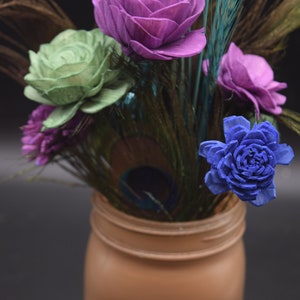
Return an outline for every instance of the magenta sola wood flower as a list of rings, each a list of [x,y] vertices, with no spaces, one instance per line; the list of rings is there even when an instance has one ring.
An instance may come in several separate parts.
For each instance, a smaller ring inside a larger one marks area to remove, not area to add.
[[[199,155],[206,158],[207,162],[211,165],[210,171],[205,175],[205,183],[213,194],[218,194],[231,190],[238,195],[241,200],[248,201],[257,206],[261,206],[276,197],[276,193],[274,181],[275,170],[276,164],[281,164],[286,165],[290,163],[294,156],[292,148],[285,144],[279,144],[279,135],[277,130],[268,122],[264,122],[256,124],[250,129],[250,122],[242,116],[232,116],[224,119],[224,127],[225,143],[213,140],[203,142],[200,144]]]
[[[190,26],[195,22],[204,9],[205,4],[205,0],[101,0],[93,0],[95,19],[100,29],[106,34],[116,39],[122,46],[124,53],[129,56],[136,55],[146,59],[163,60],[168,60],[179,57],[187,57],[195,55],[201,52],[205,46],[206,40],[203,29],[189,31]]]
[[[276,115],[280,114],[283,109],[279,106],[284,104],[286,100],[285,96],[277,92],[287,87],[286,83],[274,81],[274,74],[272,69],[265,59],[261,56],[249,54],[245,54],[233,43],[231,43],[228,52],[222,57],[218,78],[218,83],[222,88],[226,97],[231,98],[232,94],[237,100],[241,101],[252,102],[257,116],[260,116],[260,109],[266,112]]]
[[[81,139],[86,131],[82,130],[77,135],[77,130],[84,117],[83,113],[79,112],[69,121],[65,125],[61,127],[42,130],[43,125],[43,121],[47,119],[50,114],[55,108],[54,106],[44,105],[40,105],[32,112],[26,125],[22,126],[21,129],[23,133],[22,142],[22,154],[30,161],[35,160],[36,164],[40,166],[47,164],[55,155],[61,153],[63,148],[73,145]]]

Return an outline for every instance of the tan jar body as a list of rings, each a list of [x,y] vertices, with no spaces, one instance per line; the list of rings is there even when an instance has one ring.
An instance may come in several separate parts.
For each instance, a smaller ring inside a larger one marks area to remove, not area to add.
[[[93,202],[93,210],[91,218],[92,230],[87,248],[85,270],[85,300],[205,300],[243,300],[245,273],[245,261],[244,244],[242,238],[245,226],[245,204],[239,201],[228,211],[204,220],[180,223],[168,223],[148,221],[129,216],[115,209],[100,195],[95,192]]]

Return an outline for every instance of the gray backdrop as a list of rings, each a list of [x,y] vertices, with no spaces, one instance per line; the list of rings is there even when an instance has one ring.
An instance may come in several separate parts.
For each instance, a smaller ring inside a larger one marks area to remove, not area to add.
[[[91,190],[87,187],[71,187],[67,184],[59,184],[41,181],[30,183],[22,179],[16,178],[0,185],[0,300],[82,300],[82,276],[85,248],[90,229],[89,224],[90,202]],[[247,226],[245,237],[247,257],[247,275],[245,300],[298,300],[300,292],[300,239],[300,230],[299,171],[300,161],[298,157],[300,152],[299,137],[286,130],[282,130],[284,141],[292,145],[297,154],[292,166],[279,168],[276,178],[278,190],[278,198],[264,207],[256,208],[248,205]],[[37,105],[23,98],[21,89],[9,79],[0,76],[1,98],[0,121],[0,178],[11,175],[28,167],[20,157],[20,132],[18,127],[26,123],[29,114]],[[299,84],[299,31],[291,36],[285,59],[276,71],[276,78],[288,81],[289,87],[285,92],[289,98],[286,107],[300,110],[298,94]],[[58,1],[70,14],[78,27],[89,29],[93,26],[92,7],[89,1],[69,1]],[[43,175],[73,182],[73,179],[58,169],[50,167]]]

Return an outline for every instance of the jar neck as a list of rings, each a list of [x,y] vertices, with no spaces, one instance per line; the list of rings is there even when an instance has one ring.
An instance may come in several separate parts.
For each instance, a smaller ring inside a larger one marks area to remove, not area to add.
[[[128,215],[118,210],[111,205],[103,195],[95,192],[93,196],[93,207],[91,217],[91,223],[94,234],[105,243],[114,248],[122,252],[135,256],[159,260],[185,260],[211,256],[227,249],[239,241],[243,235],[245,228],[245,220],[246,206],[244,202],[240,201],[234,196],[233,200],[235,204],[230,209],[203,220],[187,222],[176,222],[174,223],[153,221],[142,219]]]

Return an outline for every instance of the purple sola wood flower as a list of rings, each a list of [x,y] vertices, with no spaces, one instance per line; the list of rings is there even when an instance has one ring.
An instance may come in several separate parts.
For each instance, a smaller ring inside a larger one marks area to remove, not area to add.
[[[203,29],[188,31],[190,27],[197,19],[204,9],[205,4],[205,0],[102,0],[92,0],[94,7],[94,12],[96,21],[100,29],[106,34],[116,39],[122,46],[124,53],[129,56],[136,55],[146,59],[163,60],[168,60],[179,57],[187,57],[195,55],[201,52],[205,46],[206,40]]]
[[[22,142],[22,154],[30,161],[34,160],[38,166],[46,165],[47,163],[65,147],[73,145],[83,137],[84,132],[80,131],[77,134],[76,130],[82,121],[85,115],[83,113],[79,112],[69,121],[61,127],[42,130],[43,122],[55,108],[54,106],[44,105],[40,105],[32,112],[26,125],[22,126],[21,129],[23,133]]]
[[[286,83],[274,81],[274,74],[272,69],[266,60],[261,56],[250,54],[245,54],[233,43],[231,43],[227,53],[222,58],[219,70],[218,79],[218,84],[222,89],[226,98],[233,98],[242,103],[252,103],[254,107],[257,116],[260,117],[260,110],[276,115],[281,114],[282,110],[281,106],[286,102],[286,97],[277,92],[287,87]],[[203,65],[204,72],[207,73],[208,65],[208,61],[206,60]]]
[[[279,144],[279,135],[277,130],[268,122],[264,122],[256,124],[250,129],[250,122],[242,116],[232,116],[224,119],[224,127],[225,143],[213,140],[209,141],[205,141],[200,144],[199,155],[206,158],[207,162],[211,164],[211,168],[205,177],[205,183],[213,194],[219,194],[231,190],[238,195],[241,200],[248,201],[257,206],[263,205],[276,197],[276,193],[274,181],[275,170],[276,164],[281,164],[286,165],[290,163],[294,156],[292,148],[285,144]]]

